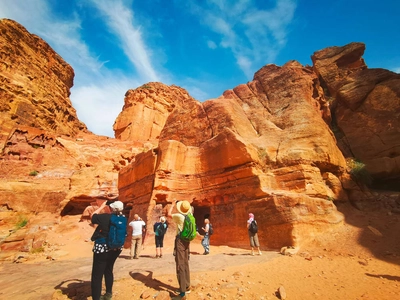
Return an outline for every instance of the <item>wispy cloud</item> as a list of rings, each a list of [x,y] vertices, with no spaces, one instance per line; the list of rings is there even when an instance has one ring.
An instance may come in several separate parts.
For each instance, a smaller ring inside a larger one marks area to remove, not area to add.
[[[216,43],[214,41],[208,40],[207,39],[207,44],[208,48],[212,49],[216,49],[217,47]]]
[[[235,57],[238,65],[248,78],[251,78],[256,70],[266,63],[272,63],[275,59],[281,49],[286,45],[287,33],[287,28],[290,24],[293,18],[296,7],[296,0],[276,0],[276,4],[274,8],[261,10],[256,7],[254,0],[243,0],[239,1],[231,0],[208,0],[201,6],[191,2],[190,9],[191,13],[198,16],[209,29],[220,35],[220,46],[231,50]]]
[[[135,21],[134,18],[134,12],[125,5],[123,1],[115,0],[117,1],[101,0],[91,0],[93,5],[100,11],[105,18],[105,21],[111,32],[119,39],[119,43],[122,47],[125,54],[136,68],[139,74],[139,76],[147,81],[160,81],[160,77],[155,69],[153,68],[151,60],[151,49],[147,48],[143,40],[140,26],[134,26]]]

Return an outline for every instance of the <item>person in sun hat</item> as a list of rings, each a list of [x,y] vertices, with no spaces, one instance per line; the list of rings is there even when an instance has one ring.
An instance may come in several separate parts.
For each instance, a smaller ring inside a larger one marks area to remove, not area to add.
[[[177,202],[178,200],[174,199],[169,209],[168,213],[168,217],[172,217],[173,222],[175,223],[177,229],[176,234],[174,251],[175,255],[176,269],[177,277],[179,284],[179,295],[175,299],[186,299],[186,294],[190,292],[190,280],[189,257],[189,250],[190,242],[185,241],[179,238],[179,234],[183,229],[184,224],[185,216],[193,211],[191,206],[189,202],[185,200]],[[175,206],[178,212],[178,213],[171,214]]]
[[[99,207],[91,215],[91,220],[92,224],[96,224],[97,226],[91,238],[94,242],[93,253],[93,259],[91,279],[92,300],[107,300],[112,299],[112,291],[114,279],[113,272],[114,263],[122,251],[122,248],[118,249],[109,249],[106,242],[106,238],[109,231],[111,215],[114,214],[122,215],[122,213],[124,206],[122,202],[117,200],[109,204],[110,213],[98,213],[104,210],[107,204],[107,200],[104,200]],[[103,276],[105,280],[106,294],[101,295]]]

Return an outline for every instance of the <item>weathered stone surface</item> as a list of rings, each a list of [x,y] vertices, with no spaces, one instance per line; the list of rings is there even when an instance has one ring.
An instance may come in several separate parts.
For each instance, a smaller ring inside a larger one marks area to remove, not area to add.
[[[99,137],[91,134],[81,135],[79,139],[73,139],[67,136],[56,136],[32,127],[20,127],[13,130],[10,135],[3,150],[0,165],[2,172],[0,178],[0,206],[6,206],[8,210],[27,212],[81,213],[86,206],[97,199],[114,198],[118,196],[117,180],[119,170],[130,162],[135,154],[128,143],[104,137]]]
[[[315,71],[320,77],[324,86],[328,89],[332,101],[335,118],[333,125],[338,139],[338,145],[346,157],[353,157],[364,163],[375,181],[377,187],[386,182],[393,182],[392,187],[398,186],[400,175],[400,84],[400,75],[383,69],[368,69],[361,56],[365,49],[365,45],[361,43],[354,43],[341,47],[332,47],[317,52],[312,56]]]
[[[155,83],[151,82],[144,85],[134,90],[130,90],[125,94],[124,107],[116,120],[113,127],[115,133],[115,137],[120,140],[136,142],[151,142],[157,145],[160,134],[170,113],[176,106],[180,106],[187,101],[194,100],[185,90],[175,85],[169,86],[159,83]]]
[[[326,122],[330,120],[325,98],[315,73],[295,62],[291,62],[282,67],[271,65],[266,66],[256,73],[253,82],[225,92],[223,96],[201,103],[188,101],[171,112],[160,135],[159,147],[136,158],[135,162],[120,172],[119,181],[120,199],[133,204],[135,212],[146,216],[148,223],[155,222],[159,215],[164,213],[172,199],[191,201],[200,227],[204,214],[210,214],[213,226],[219,229],[212,238],[215,243],[248,245],[245,223],[249,211],[254,212],[262,229],[260,235],[265,244],[270,247],[302,244],[309,236],[324,231],[324,224],[338,224],[342,219],[331,200],[346,200],[346,193],[338,183],[345,172],[345,160],[336,145],[336,141]]]
[[[75,136],[82,131],[87,133],[87,128],[78,118],[69,98],[70,90],[73,84],[74,71],[46,42],[37,36],[29,33],[24,27],[14,21],[6,19],[0,19],[0,51],[1,55],[0,70],[0,80],[1,84],[0,95],[0,146],[2,147],[7,136],[14,126],[31,126],[53,133]]]

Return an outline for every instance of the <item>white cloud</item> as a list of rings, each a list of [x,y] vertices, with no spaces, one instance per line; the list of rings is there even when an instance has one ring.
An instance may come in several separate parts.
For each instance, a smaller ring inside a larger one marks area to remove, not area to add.
[[[211,49],[216,49],[217,47],[216,43],[214,41],[208,40],[207,42],[207,46]]]
[[[258,68],[267,63],[273,63],[280,50],[286,45],[287,29],[293,18],[296,7],[296,0],[276,0],[276,4],[273,8],[266,10],[257,9],[254,0],[208,0],[205,4],[199,5],[193,4],[189,5],[191,13],[198,16],[201,21],[213,31],[220,35],[221,40],[220,45],[231,50],[235,57],[238,65],[245,74],[250,79]]]
[[[89,129],[93,132],[99,134],[114,137],[113,125],[117,117],[122,110],[124,103],[124,96],[127,91],[128,90],[139,85],[139,82],[134,82],[122,76],[117,76],[113,75],[114,76],[106,78],[106,76],[96,83],[77,87],[72,89],[72,93],[75,104],[74,106],[77,110],[79,119],[87,124],[91,125]]]
[[[151,51],[146,46],[143,40],[140,26],[134,26],[134,14],[122,1],[92,0],[93,5],[105,16],[105,20],[109,28],[119,39],[125,54],[136,68],[139,74],[145,81],[160,81],[159,75],[152,65],[150,55]]]

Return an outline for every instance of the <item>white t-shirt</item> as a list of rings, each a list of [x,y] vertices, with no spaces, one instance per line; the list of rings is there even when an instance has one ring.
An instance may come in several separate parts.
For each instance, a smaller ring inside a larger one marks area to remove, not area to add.
[[[129,226],[133,227],[132,228],[132,236],[138,235],[142,235],[143,229],[144,226],[146,225],[144,221],[142,220],[136,220],[129,222]]]

